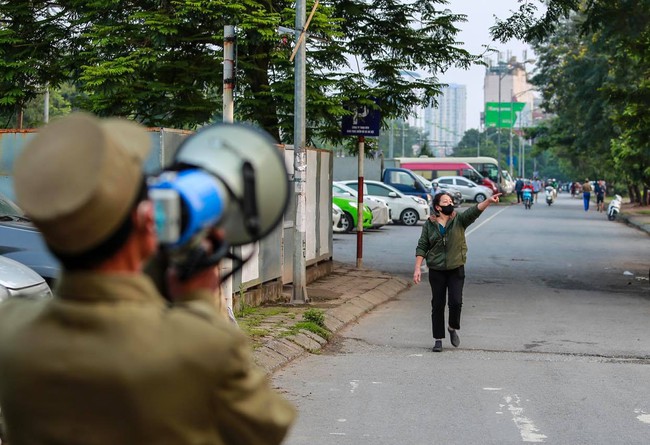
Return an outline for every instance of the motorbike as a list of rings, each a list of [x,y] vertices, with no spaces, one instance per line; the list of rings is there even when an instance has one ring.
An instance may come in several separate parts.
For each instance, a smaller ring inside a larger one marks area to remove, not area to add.
[[[620,209],[622,201],[622,197],[621,196],[617,194],[614,199],[610,202],[608,207],[607,214],[608,220],[612,221],[612,220],[616,219],[617,215],[620,213]]]
[[[524,189],[522,192],[523,204],[524,202],[525,209],[531,209],[533,202],[533,191],[530,189]]]
[[[555,190],[552,186],[547,186],[545,189],[546,202],[549,206],[553,204],[555,197]]]

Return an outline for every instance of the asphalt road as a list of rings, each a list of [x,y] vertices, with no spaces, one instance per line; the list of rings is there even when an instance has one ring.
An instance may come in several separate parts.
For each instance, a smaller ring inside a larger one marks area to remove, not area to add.
[[[650,284],[647,279],[650,262],[650,238],[646,233],[606,219],[604,214],[583,211],[581,202],[564,194],[550,207],[540,202],[529,211],[520,206],[490,207],[468,231],[468,254],[460,348],[454,349],[446,339],[443,353],[431,353],[430,294],[427,279],[347,328],[320,354],[303,357],[274,374],[274,383],[298,406],[300,417],[285,444],[504,444],[527,443],[574,444],[650,444]],[[411,278],[419,227],[388,226],[364,236],[363,266]],[[356,260],[356,238],[354,234],[334,236],[335,260],[353,264]]]

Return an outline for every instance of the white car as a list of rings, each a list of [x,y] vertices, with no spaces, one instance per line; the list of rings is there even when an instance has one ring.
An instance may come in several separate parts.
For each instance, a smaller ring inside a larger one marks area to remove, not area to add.
[[[343,219],[344,215],[343,211],[341,210],[339,206],[333,203],[332,206],[332,226],[333,232],[338,233],[345,232],[346,228],[343,223]]]
[[[411,226],[415,225],[418,221],[422,221],[427,219],[429,215],[429,206],[426,200],[415,196],[405,195],[393,187],[379,181],[367,180],[364,183],[364,195],[383,200],[390,208],[391,219],[396,222]],[[338,181],[356,190],[358,187],[357,180]]]
[[[482,202],[493,194],[492,190],[489,188],[475,183],[461,176],[441,176],[436,179],[440,187],[444,189],[447,186],[453,187],[461,192],[465,201],[471,201]]]
[[[0,301],[4,300],[11,297],[34,298],[34,299],[47,298],[52,296],[51,290],[43,278],[30,268],[18,262],[6,257],[0,255]]]
[[[379,228],[387,224],[391,221],[390,216],[390,210],[386,202],[364,194],[364,204],[370,208],[373,216],[372,221],[372,228]],[[357,198],[357,190],[352,188],[345,184],[340,182],[333,182],[333,192],[334,196],[352,197]]]

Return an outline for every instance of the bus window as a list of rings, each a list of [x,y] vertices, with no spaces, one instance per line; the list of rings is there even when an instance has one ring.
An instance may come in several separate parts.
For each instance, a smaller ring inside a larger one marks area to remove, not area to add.
[[[498,177],[498,170],[496,165],[488,163],[481,163],[474,166],[483,176],[488,178],[497,183]]]
[[[482,179],[483,179],[480,175],[476,170],[473,170],[463,169],[463,176],[468,179],[478,184],[482,184]]]

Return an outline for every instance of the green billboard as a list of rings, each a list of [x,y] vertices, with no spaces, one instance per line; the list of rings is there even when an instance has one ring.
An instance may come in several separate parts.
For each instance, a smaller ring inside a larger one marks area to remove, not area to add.
[[[512,128],[516,125],[517,113],[521,113],[521,111],[526,107],[526,102],[487,102],[485,105],[485,127]]]

